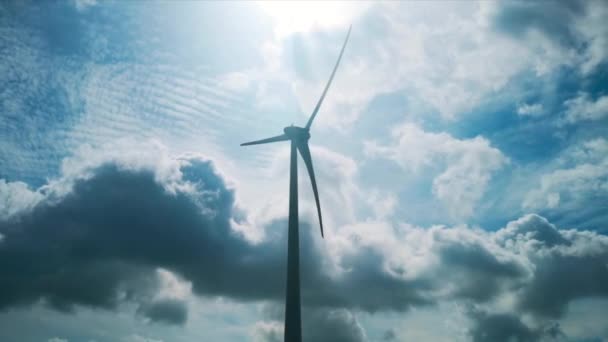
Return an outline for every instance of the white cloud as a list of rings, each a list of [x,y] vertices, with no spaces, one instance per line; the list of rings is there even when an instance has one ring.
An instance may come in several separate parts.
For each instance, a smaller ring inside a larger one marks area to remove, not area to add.
[[[588,1],[587,15],[578,21],[576,27],[585,38],[588,45],[584,52],[584,61],[581,65],[581,71],[585,74],[589,74],[608,59],[608,28],[605,24],[605,19],[608,14],[608,7],[604,1]]]
[[[7,182],[3,179],[0,179],[0,219],[6,219],[22,211],[26,211],[32,208],[45,197],[42,194],[36,191],[31,190],[28,185],[22,182]]]
[[[396,195],[392,193],[383,191],[379,191],[374,189],[368,192],[368,196],[366,199],[374,214],[374,217],[380,219],[384,219],[392,215],[396,208],[398,203],[398,199]]]
[[[517,107],[517,113],[521,116],[526,116],[535,117],[542,116],[544,113],[542,104],[539,103],[535,104],[525,104],[525,103]]]
[[[561,208],[563,210],[573,210],[580,209],[586,205],[589,198],[603,198],[608,196],[608,140],[599,138],[584,143],[567,151],[557,160],[558,166],[554,169],[543,174],[540,179],[540,185],[536,188],[528,191],[522,204],[525,209]]]
[[[562,47],[538,32],[532,30],[522,39],[515,39],[494,29],[492,20],[501,7],[493,3],[417,3],[408,2],[375,4],[356,22],[340,68],[318,119],[318,125],[341,130],[353,123],[376,95],[400,91],[410,98],[422,101],[439,112],[444,119],[456,119],[496,94],[514,77],[527,70],[539,76],[547,74],[564,65],[575,65],[581,58],[574,50]],[[300,108],[306,117],[319,97],[339,50],[345,29],[338,25],[331,27],[318,27],[313,31],[302,30],[296,42],[300,46],[297,56],[290,58],[294,40],[276,38],[264,45],[266,64],[258,69],[246,71],[256,87],[267,88],[266,83],[278,80],[297,97]],[[308,65],[303,75],[293,71],[294,64]],[[274,101],[281,101],[268,94],[257,99],[263,104],[269,97]],[[522,110],[535,112],[537,107]]]
[[[48,342],[70,342],[66,339],[56,337],[49,339]]]
[[[158,293],[155,293],[156,299],[185,299],[189,297],[192,293],[192,283],[188,281],[185,281],[170,271],[163,269],[157,269],[156,272],[159,279],[160,287]]]
[[[284,331],[283,326],[280,322],[274,321],[260,321],[255,323],[255,325],[251,329],[252,340],[255,342],[279,342],[283,340],[283,335]]]
[[[74,4],[74,5],[78,11],[82,11],[85,10],[90,7],[97,5],[97,1],[95,0],[73,0]]]
[[[584,120],[599,120],[608,116],[608,96],[601,96],[594,100],[590,98],[589,94],[585,93],[579,93],[577,97],[565,101],[564,106],[566,107],[565,116],[565,121],[569,123],[573,123]]]
[[[498,170],[509,160],[499,150],[491,146],[485,138],[481,137],[461,140],[454,138],[446,133],[430,133],[413,124],[405,124],[394,129],[392,133],[393,141],[387,145],[380,145],[375,142],[366,142],[365,147],[366,154],[370,156],[383,157],[394,161],[406,171],[416,173],[422,170],[426,172],[433,172],[439,168],[442,173],[434,175],[432,192],[435,196],[444,203],[454,218],[466,218],[471,216],[476,205],[483,195],[493,172]]]

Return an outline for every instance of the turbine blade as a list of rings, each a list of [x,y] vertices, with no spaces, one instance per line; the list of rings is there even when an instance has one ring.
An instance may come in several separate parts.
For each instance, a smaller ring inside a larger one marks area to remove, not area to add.
[[[349,28],[348,32],[340,53],[338,59],[332,72],[328,82],[323,92],[306,125],[306,129],[310,129],[311,126],[314,119],[317,114],[322,103],[331,84],[343,54],[351,31],[352,25]]]
[[[313,191],[316,203],[317,210],[319,219],[320,227],[322,237],[324,237],[323,228],[322,218],[318,193],[313,166],[310,151],[307,142],[302,142],[296,145],[306,165],[306,167],[310,177]]]
[[[269,143],[283,141],[289,140],[289,137],[288,137],[284,134],[281,135],[273,137],[245,143],[240,144],[240,146],[245,146],[252,145]]]

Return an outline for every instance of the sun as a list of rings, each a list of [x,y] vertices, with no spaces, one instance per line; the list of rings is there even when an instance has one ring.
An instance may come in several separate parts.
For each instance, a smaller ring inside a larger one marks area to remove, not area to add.
[[[257,3],[266,14],[270,16],[275,23],[275,34],[280,38],[296,32],[306,32],[317,29],[323,29],[348,26],[358,15],[372,4],[365,2],[325,1],[258,1]]]

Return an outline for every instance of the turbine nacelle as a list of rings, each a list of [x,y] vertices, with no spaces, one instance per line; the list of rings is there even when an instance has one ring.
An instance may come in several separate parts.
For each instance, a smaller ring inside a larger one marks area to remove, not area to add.
[[[296,142],[308,141],[310,137],[310,133],[308,129],[306,128],[299,127],[295,126],[289,126],[284,128],[284,134],[291,140],[298,141]]]

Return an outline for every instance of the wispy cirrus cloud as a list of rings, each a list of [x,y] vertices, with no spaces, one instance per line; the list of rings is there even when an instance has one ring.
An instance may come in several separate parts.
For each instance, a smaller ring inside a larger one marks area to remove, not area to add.
[[[542,173],[537,184],[526,192],[522,205],[526,210],[541,210],[566,220],[577,220],[583,224],[601,230],[605,229],[606,216],[602,214],[602,209],[595,206],[594,203],[603,202],[608,195],[608,175],[606,171],[608,163],[608,142],[602,138],[598,138],[573,146],[564,152],[551,168]]]

